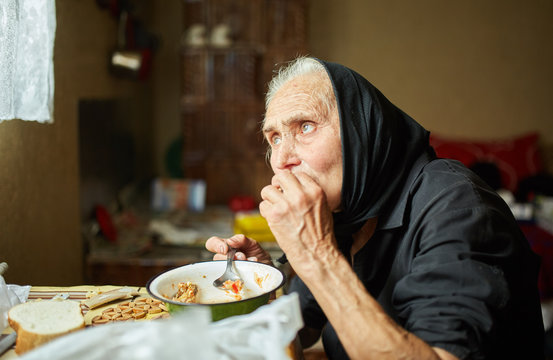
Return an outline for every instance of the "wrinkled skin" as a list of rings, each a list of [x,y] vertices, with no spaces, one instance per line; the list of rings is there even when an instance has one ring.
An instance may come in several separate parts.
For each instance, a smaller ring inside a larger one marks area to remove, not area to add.
[[[294,79],[285,84],[275,95],[267,109],[263,130],[265,136],[271,148],[270,164],[275,174],[270,185],[263,188],[261,192],[262,201],[259,206],[260,212],[267,220],[273,234],[296,272],[301,272],[301,265],[305,263],[304,259],[307,255],[312,258],[324,253],[321,248],[335,248],[335,240],[332,231],[332,211],[339,210],[342,181],[342,160],[339,119],[335,105],[329,109],[323,106],[317,95],[317,89],[323,86],[331,86],[328,78],[314,73]],[[241,235],[236,235],[229,239],[210,238],[205,245],[208,249],[216,253],[213,259],[224,259],[227,249],[227,244],[240,249],[236,256],[237,259],[250,259],[268,263],[270,259],[254,241]]]

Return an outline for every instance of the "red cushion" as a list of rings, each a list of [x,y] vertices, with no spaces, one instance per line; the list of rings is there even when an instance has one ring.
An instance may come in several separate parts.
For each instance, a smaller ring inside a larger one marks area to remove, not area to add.
[[[542,170],[542,163],[538,149],[538,142],[539,136],[536,132],[509,139],[488,141],[473,141],[448,138],[433,134],[430,137],[430,143],[434,148],[438,157],[455,159],[460,161],[469,168],[474,162],[492,162],[496,164],[501,174],[502,187],[513,192],[516,190],[519,181],[529,176],[534,175]]]

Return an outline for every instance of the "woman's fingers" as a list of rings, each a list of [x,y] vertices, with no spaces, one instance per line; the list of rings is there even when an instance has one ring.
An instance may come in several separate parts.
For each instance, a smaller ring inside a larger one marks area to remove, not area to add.
[[[205,246],[207,250],[216,254],[215,256],[220,255],[218,254],[225,255],[225,257],[228,250],[228,248],[227,244],[224,239],[216,236],[213,236],[206,241]]]
[[[300,182],[298,180],[296,175],[289,171],[284,171],[273,176],[271,183],[274,187],[278,189],[280,193],[289,193],[294,192],[300,190],[301,186]]]
[[[248,238],[241,234],[237,234],[227,239],[215,236],[212,237],[207,240],[205,245],[206,249],[212,252],[222,254],[227,254],[229,246],[239,249],[246,248],[250,245]]]
[[[227,239],[215,236],[208,239],[205,245],[206,249],[214,253],[213,260],[222,260],[226,259],[229,246],[238,249],[235,255],[235,259],[240,260],[258,261],[270,264],[271,260],[270,255],[265,251],[261,247],[255,240],[249,238],[242,234],[237,234]]]
[[[310,176],[304,173],[299,173],[295,175],[297,182],[304,188],[316,187],[320,187],[316,180]]]
[[[255,241],[248,238],[245,235],[241,234],[236,234],[226,240],[226,243],[230,246],[237,249],[243,251],[241,252],[246,252],[251,248],[252,244],[256,244],[256,242]]]
[[[258,257],[254,256],[248,257],[247,258],[245,254],[241,252],[237,252],[235,255],[235,259],[238,260],[242,260],[253,261],[257,262],[258,260],[259,262]],[[226,260],[227,255],[220,254],[216,254],[213,256],[213,260]]]
[[[280,187],[277,187],[273,185],[267,185],[262,189],[260,194],[262,199],[262,200],[267,201],[271,203],[275,203],[283,199],[283,193]]]
[[[213,257],[213,260],[226,260],[226,255],[219,254],[215,254]]]

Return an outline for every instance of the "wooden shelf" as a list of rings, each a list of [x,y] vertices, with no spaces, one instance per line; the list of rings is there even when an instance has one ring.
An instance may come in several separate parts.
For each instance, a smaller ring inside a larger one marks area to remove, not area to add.
[[[276,64],[291,60],[297,56],[306,53],[307,0],[185,0],[183,18],[185,31],[198,26],[203,27],[206,43],[202,46],[184,46],[180,49],[181,63],[181,107],[183,136],[183,168],[185,177],[204,178],[207,185],[206,204],[224,204],[232,195],[249,195],[258,199],[261,188],[270,182],[272,173],[265,160],[266,145],[263,141],[260,126],[264,112],[264,94]],[[232,44],[227,47],[211,46],[209,40],[212,31],[221,25],[226,26]]]

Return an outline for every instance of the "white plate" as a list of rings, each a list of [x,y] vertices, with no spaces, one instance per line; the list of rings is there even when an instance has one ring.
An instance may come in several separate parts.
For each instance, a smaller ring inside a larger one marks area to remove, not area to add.
[[[183,304],[178,302],[170,300],[177,291],[179,282],[185,282],[189,281],[198,285],[197,303],[204,304],[212,304],[232,302],[237,301],[236,294],[231,291],[218,289],[213,286],[213,281],[222,275],[226,266],[226,260],[212,261],[200,262],[183,266],[167,271],[156,276],[149,282],[148,287],[151,294],[159,299],[177,304]],[[235,270],[244,282],[240,300],[246,300],[272,291],[277,289],[284,284],[284,274],[277,268],[257,262],[234,260]]]

